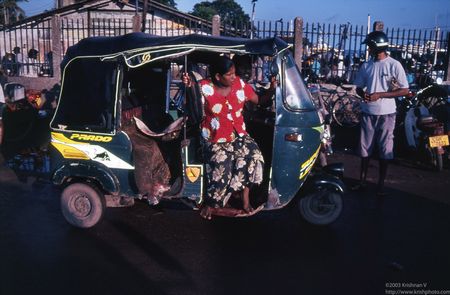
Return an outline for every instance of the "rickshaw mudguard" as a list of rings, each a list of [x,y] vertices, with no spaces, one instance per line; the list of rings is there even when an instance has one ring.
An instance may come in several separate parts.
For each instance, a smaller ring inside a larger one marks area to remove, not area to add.
[[[120,190],[120,186],[119,181],[115,175],[110,169],[103,165],[91,162],[86,162],[78,161],[64,164],[55,171],[53,175],[52,180],[54,184],[60,186],[62,185],[71,178],[80,179],[92,180],[100,185],[102,189],[108,193],[113,195],[118,194]]]
[[[295,124],[291,121],[286,124],[276,126],[276,131],[274,137],[274,149],[272,163],[271,195],[274,196],[274,191],[276,196],[276,202],[268,207],[276,208],[285,206],[295,197],[307,178],[318,156],[320,148],[320,129],[312,127],[291,127],[285,125],[301,126],[300,121]],[[302,138],[297,141],[287,141],[286,136],[291,134],[296,134]],[[310,114],[304,113],[300,115],[304,120],[309,116],[314,117],[316,112],[311,112]]]
[[[340,194],[345,194],[345,185],[343,181],[337,176],[326,173],[319,173],[313,175],[306,180],[304,187],[306,192],[325,189],[336,192]]]

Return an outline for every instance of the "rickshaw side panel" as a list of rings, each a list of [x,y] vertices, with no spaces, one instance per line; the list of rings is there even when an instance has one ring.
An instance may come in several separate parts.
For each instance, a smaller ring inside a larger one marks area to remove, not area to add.
[[[134,195],[136,190],[132,188],[135,184],[129,174],[133,172],[132,160],[132,150],[131,143],[126,133],[120,132],[114,135],[96,135],[82,134],[78,132],[52,132],[52,159],[53,181],[56,185],[62,185],[68,178],[87,179],[92,179],[97,182],[107,194],[122,195]],[[65,149],[70,150],[72,147],[81,152],[77,154],[66,153]],[[119,163],[113,163],[112,159],[118,159]],[[101,139],[108,142],[95,141]],[[118,164],[125,167],[117,168]]]
[[[274,138],[274,149],[272,165],[272,183],[271,187],[276,189],[279,196],[279,205],[283,206],[293,199],[302,186],[317,158],[320,145],[313,144],[320,142],[320,133],[312,128],[307,128],[285,127],[277,126]],[[287,141],[286,136],[290,134],[296,134],[301,140],[297,142]]]

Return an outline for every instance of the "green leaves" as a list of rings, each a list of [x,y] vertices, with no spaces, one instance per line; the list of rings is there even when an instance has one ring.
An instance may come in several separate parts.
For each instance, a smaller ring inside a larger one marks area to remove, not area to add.
[[[211,20],[213,15],[218,14],[221,18],[221,22],[226,23],[247,22],[250,20],[249,16],[245,13],[240,5],[233,0],[216,0],[211,2],[209,1],[205,1],[195,4],[191,13],[193,15],[203,18],[207,20]]]
[[[164,5],[169,6],[175,8],[176,8],[177,4],[175,1],[176,0],[153,0]]]

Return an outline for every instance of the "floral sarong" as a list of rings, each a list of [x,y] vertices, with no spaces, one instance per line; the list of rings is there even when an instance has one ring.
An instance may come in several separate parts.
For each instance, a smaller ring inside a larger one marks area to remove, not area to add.
[[[224,207],[233,193],[241,191],[246,187],[250,187],[253,184],[260,184],[263,179],[263,172],[264,160],[260,150],[256,142],[249,136],[246,135],[241,137],[237,137],[233,142],[217,143],[206,142],[204,146],[204,153],[206,164],[207,188],[206,204],[215,207]]]

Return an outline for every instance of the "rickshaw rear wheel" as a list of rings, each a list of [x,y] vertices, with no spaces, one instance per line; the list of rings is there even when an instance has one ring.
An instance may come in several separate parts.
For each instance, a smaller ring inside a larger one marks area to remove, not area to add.
[[[325,189],[308,194],[304,197],[299,199],[297,203],[301,216],[309,223],[316,225],[327,225],[333,223],[340,215],[342,211],[343,207],[343,202],[341,194],[331,191]]]
[[[74,183],[66,187],[63,191],[61,197],[61,208],[63,215],[67,221],[67,222],[76,227],[83,228],[89,228],[94,226],[102,219],[106,206],[105,198],[96,188],[84,183]]]

